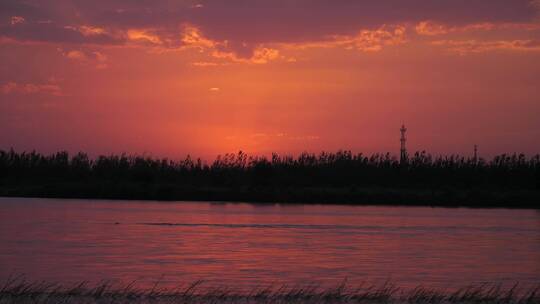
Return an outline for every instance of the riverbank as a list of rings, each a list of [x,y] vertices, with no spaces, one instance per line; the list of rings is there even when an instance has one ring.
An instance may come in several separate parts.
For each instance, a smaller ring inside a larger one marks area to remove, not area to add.
[[[271,286],[253,289],[247,292],[240,292],[225,286],[221,287],[205,288],[201,281],[171,289],[162,288],[157,285],[149,289],[138,289],[133,282],[124,286],[106,283],[90,286],[85,282],[68,286],[45,282],[7,281],[0,286],[0,303],[4,304],[17,303],[31,303],[35,304],[48,303],[111,303],[254,303],[412,303],[487,303],[509,304],[520,303],[540,303],[540,287],[524,289],[520,289],[517,285],[506,288],[496,285],[485,285],[464,287],[454,291],[449,291],[426,288],[421,286],[408,290],[404,290],[390,283],[386,283],[380,286],[368,286],[364,285],[356,287],[343,285],[325,289],[319,288],[315,285],[307,285],[303,287],[275,287]]]
[[[101,183],[53,183],[18,185],[11,186],[7,185],[0,186],[0,196],[11,197],[73,198],[90,199],[154,200],[165,201],[217,201],[294,204],[327,204],[425,206],[454,207],[540,209],[540,191],[532,190],[492,189],[464,189],[448,188],[444,189],[394,188],[372,187],[368,188],[354,187],[253,187],[191,187],[172,184],[140,183],[123,183],[103,182]]]

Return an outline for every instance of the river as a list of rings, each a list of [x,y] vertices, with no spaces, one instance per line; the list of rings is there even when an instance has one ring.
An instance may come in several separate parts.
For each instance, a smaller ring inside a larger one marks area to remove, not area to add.
[[[523,286],[540,284],[540,212],[533,210],[480,209],[455,208],[342,206],[338,205],[276,205],[233,203],[121,201],[9,198],[0,198],[0,281],[17,274],[31,281],[42,280],[69,284],[80,281],[98,282],[102,280],[128,283],[137,279],[137,284],[149,286],[157,281],[164,287],[203,279],[207,284],[250,288],[254,286],[286,284],[290,286],[313,284],[332,287],[346,281],[350,285],[366,283],[379,284],[388,280],[404,288],[420,285],[441,288],[454,288],[478,283],[512,284],[518,282]]]

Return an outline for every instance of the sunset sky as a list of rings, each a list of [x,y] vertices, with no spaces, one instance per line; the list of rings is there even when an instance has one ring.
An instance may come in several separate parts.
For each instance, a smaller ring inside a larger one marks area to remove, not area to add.
[[[35,150],[47,153],[59,150],[85,151],[93,155],[125,152],[177,158],[187,154],[211,158],[219,154],[241,150],[251,154],[315,152],[349,149],[355,152],[399,152],[399,128],[403,122],[408,128],[409,150],[425,150],[437,154],[471,154],[476,143],[482,156],[508,152],[540,153],[540,1],[520,0],[282,0],[169,0],[163,1],[1,0],[0,8],[0,149]]]

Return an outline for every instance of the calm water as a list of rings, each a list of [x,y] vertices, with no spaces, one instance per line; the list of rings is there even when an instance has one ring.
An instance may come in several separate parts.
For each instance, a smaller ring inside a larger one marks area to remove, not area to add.
[[[28,279],[67,282],[108,279],[126,282],[137,279],[141,285],[159,280],[167,285],[203,279],[210,284],[223,284],[240,287],[274,283],[294,285],[315,282],[328,287],[346,280],[352,284],[364,282],[380,283],[389,279],[406,288],[420,284],[437,287],[456,287],[478,282],[540,284],[540,212],[530,210],[503,210],[330,206],[292,206],[182,202],[170,203],[127,201],[32,199],[0,198],[0,280],[12,274],[25,274]]]

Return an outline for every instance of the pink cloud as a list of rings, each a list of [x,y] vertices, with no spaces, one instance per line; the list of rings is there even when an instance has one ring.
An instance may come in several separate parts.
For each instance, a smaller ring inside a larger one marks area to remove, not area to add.
[[[80,33],[84,36],[95,36],[108,34],[108,33],[105,29],[101,27],[85,25],[78,26],[74,26],[68,25],[70,26],[64,26],[65,29],[67,29],[75,31]]]
[[[1,90],[3,94],[8,94],[16,90],[17,88],[17,84],[14,82],[9,82],[3,85],[2,84]]]
[[[56,96],[62,96],[63,94],[61,87],[57,84],[51,83],[40,84],[28,83],[25,84],[13,82],[9,82],[1,86],[1,92],[4,94],[44,94]]]
[[[12,16],[10,21],[11,25],[22,24],[20,23],[25,23],[25,18],[24,18],[20,16]]]

